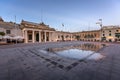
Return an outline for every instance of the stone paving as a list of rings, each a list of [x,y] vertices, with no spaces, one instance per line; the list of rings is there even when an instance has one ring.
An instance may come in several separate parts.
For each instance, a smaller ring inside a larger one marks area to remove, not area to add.
[[[79,42],[74,41],[72,42],[60,42],[42,43],[37,43],[31,44],[33,43],[28,44],[24,44],[6,45],[0,46],[0,80],[120,80],[120,45],[112,43],[114,44],[106,43],[110,45],[105,47],[99,50],[98,50],[101,54],[105,56],[103,59],[99,60],[93,60],[95,61],[90,60],[86,60],[82,61],[78,60],[73,60],[67,59],[60,57],[52,56],[49,54],[43,54],[42,52],[38,52],[38,49],[41,50],[48,48],[69,46],[74,45],[79,45],[82,43],[87,43],[102,44],[98,42]]]

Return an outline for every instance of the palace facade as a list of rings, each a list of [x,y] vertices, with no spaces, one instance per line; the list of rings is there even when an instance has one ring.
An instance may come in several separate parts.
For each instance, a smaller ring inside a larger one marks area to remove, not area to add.
[[[99,41],[116,42],[120,42],[120,26],[104,26],[99,30],[86,31],[78,32],[72,32],[74,33],[69,32],[57,31],[53,28],[52,28],[48,25],[44,24],[43,22],[41,23],[36,23],[22,20],[20,24],[18,24],[11,22],[5,22],[1,17],[0,20],[0,40],[1,40],[3,36],[8,36],[12,37],[19,36],[23,37],[24,42],[27,43],[45,42],[49,42],[66,41],[74,41],[72,40],[77,41]]]
[[[76,35],[76,40],[83,41],[100,41],[100,30],[95,30],[91,31],[85,31],[73,33],[74,35],[75,37]]]
[[[21,24],[21,28],[23,36],[25,40],[25,43],[32,42],[32,43],[37,42],[49,42],[54,41],[53,36],[54,38],[53,34],[55,33],[55,29],[54,28],[50,28],[49,25],[45,25],[44,23],[39,23],[41,24],[26,21],[22,20]]]

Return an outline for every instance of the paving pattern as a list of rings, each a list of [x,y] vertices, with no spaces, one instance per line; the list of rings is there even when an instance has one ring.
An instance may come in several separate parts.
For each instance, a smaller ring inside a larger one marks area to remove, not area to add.
[[[79,42],[74,41],[72,42],[59,42],[43,43],[39,43],[31,44],[33,43],[28,44],[24,44],[6,45],[0,46],[0,80],[120,80],[120,44],[114,44],[106,43],[110,45],[105,47],[99,50],[98,50],[101,54],[105,56],[103,59],[99,60],[73,60],[65,58],[58,56],[57,57],[49,54],[42,54],[44,53],[37,51],[40,50],[41,50],[49,48],[62,47],[74,45],[79,45],[83,43],[87,43],[102,44],[98,42]]]

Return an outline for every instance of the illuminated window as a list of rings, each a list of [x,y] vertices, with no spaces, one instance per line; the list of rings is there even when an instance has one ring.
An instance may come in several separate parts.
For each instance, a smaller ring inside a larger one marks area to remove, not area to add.
[[[116,30],[116,32],[119,32],[119,30]]]

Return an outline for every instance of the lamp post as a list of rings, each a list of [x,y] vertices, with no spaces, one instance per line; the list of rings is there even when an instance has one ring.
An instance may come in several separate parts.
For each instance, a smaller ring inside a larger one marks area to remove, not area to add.
[[[101,38],[101,42],[102,40],[102,28],[103,24],[102,23],[102,19],[98,19],[100,20],[95,24],[99,24],[101,29],[100,28],[101,36],[100,35]]]
[[[15,17],[15,24],[14,22],[15,29],[15,34],[16,36],[14,37],[17,37],[17,32],[16,21],[16,14]],[[16,45],[17,43],[17,38],[15,41]]]
[[[102,28],[102,19],[99,19],[101,30]]]

